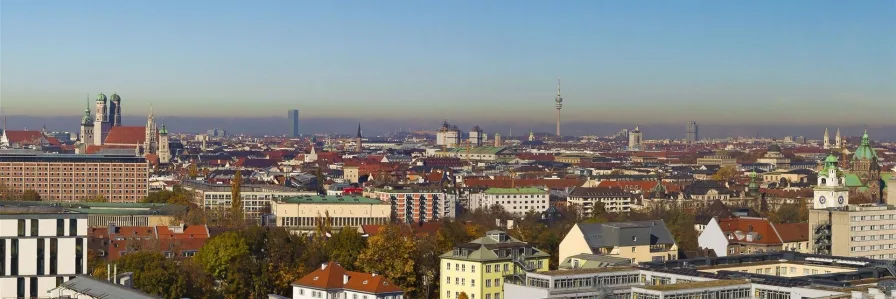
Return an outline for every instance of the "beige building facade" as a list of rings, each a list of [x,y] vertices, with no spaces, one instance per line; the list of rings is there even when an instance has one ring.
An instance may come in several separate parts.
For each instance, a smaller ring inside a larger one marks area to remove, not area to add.
[[[346,196],[299,196],[271,201],[271,211],[276,217],[276,226],[285,227],[292,230],[305,231],[309,232],[314,230],[319,219],[325,219],[329,216],[329,225],[336,230],[346,227],[358,227],[362,225],[377,224],[385,224],[391,221],[392,212],[390,204],[379,200],[362,197]]]
[[[596,254],[629,259],[633,263],[674,260],[678,260],[678,247],[663,220],[656,221],[620,222],[614,223],[592,224],[579,223],[573,226],[561,242],[559,248],[559,260],[563,261],[569,257],[580,254]]]
[[[809,242],[813,253],[853,257],[863,257],[877,259],[896,259],[896,207],[888,205],[868,204],[861,205],[851,205],[841,210],[810,210],[809,220],[810,234]]]

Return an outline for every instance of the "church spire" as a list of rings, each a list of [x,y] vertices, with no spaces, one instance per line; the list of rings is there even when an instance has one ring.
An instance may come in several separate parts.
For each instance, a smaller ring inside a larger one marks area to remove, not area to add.
[[[358,123],[358,126],[356,138],[361,138],[362,136],[361,129],[361,125],[362,124]]]

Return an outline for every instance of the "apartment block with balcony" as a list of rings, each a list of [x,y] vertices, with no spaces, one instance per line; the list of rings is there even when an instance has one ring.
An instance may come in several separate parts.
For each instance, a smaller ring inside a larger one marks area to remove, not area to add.
[[[99,196],[106,198],[110,202],[138,202],[148,195],[149,165],[145,157],[118,155],[85,155],[26,153],[2,153],[0,157],[0,183],[13,192],[22,193],[30,189],[40,194],[42,200],[59,201],[81,201]]]
[[[563,261],[572,256],[580,254],[592,254],[605,255],[630,259],[634,263],[674,260],[678,260],[678,246],[662,219],[651,221],[641,221],[591,224],[581,223],[575,224],[561,242],[559,248],[559,259]]]
[[[0,298],[30,298],[45,297],[48,291],[77,276],[87,273],[87,215],[76,213],[65,213],[63,209],[52,207],[29,208],[15,207],[0,207]]]
[[[492,299],[512,298],[504,296],[504,282],[510,280],[518,280],[525,279],[525,273],[535,271],[548,271],[550,255],[526,243],[511,237],[502,231],[488,231],[485,236],[465,244],[456,245],[453,250],[440,256],[440,293],[439,298],[448,299],[457,299],[461,293],[467,294],[468,298]]]
[[[449,194],[440,189],[385,189],[373,191],[373,196],[383,202],[391,204],[393,214],[400,223],[413,223],[431,221],[438,221],[447,218],[453,218],[456,216],[457,204],[457,198],[454,194]]]
[[[498,205],[502,207],[507,211],[518,216],[525,215],[528,211],[541,212],[546,211],[550,205],[549,200],[549,193],[546,189],[531,187],[524,188],[490,188],[480,193],[470,195],[470,201],[469,208],[473,209],[480,208],[488,208],[494,205]]]
[[[569,194],[567,201],[569,203],[579,205],[582,210],[585,217],[589,217],[593,216],[597,205],[602,204],[604,209],[608,212],[612,212],[616,213],[623,212],[630,212],[634,199],[634,195],[620,188],[614,187],[575,187]]]

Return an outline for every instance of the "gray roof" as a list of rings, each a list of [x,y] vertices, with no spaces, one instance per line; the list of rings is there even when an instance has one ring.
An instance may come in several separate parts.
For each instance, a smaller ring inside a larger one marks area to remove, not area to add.
[[[156,299],[161,297],[150,295],[134,289],[129,288],[125,286],[112,283],[108,281],[97,279],[84,275],[80,275],[75,278],[61,284],[57,289],[67,289],[96,298],[113,299]]]
[[[631,265],[631,259],[611,256],[591,254],[578,254],[573,256],[568,257],[560,263],[559,268],[564,269],[573,269],[573,264],[571,260],[574,258],[584,260],[584,262],[576,267],[582,269],[599,268],[619,266]]]
[[[654,220],[652,221],[640,221],[594,224],[588,224],[582,223],[578,224],[584,235],[586,241],[591,248],[622,246],[651,245],[664,244],[675,244],[675,241],[663,220]]]

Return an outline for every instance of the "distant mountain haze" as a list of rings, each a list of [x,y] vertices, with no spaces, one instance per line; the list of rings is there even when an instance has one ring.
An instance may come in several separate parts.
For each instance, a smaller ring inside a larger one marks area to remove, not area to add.
[[[231,117],[168,117],[156,115],[157,125],[165,124],[171,133],[203,133],[207,130],[215,128],[224,129],[231,135],[244,134],[256,136],[267,135],[286,135],[290,127],[284,112],[284,117],[235,118]],[[360,121],[364,137],[373,137],[401,131],[439,130],[444,119],[423,120],[360,119],[338,118],[300,118],[300,131],[303,135],[324,133],[355,134]],[[786,136],[803,136],[810,140],[820,140],[824,134],[825,125],[779,125],[765,124],[743,125],[702,123],[698,120],[700,138],[719,138],[739,136],[748,137],[771,137],[780,139]],[[640,127],[645,139],[684,139],[686,123],[671,124],[590,122],[573,121],[561,123],[562,135],[592,135],[605,136],[614,134],[623,129],[632,129],[636,126]],[[490,136],[499,132],[506,138],[511,132],[515,136],[526,136],[530,130],[539,133],[554,133],[555,123],[518,121],[511,122],[502,121],[459,122],[448,119],[449,124],[456,125],[464,132],[468,132],[473,126],[478,125]],[[6,118],[9,130],[19,130],[23,129],[38,130],[44,126],[49,130],[78,132],[80,116],[29,116],[11,115]],[[896,140],[896,124],[888,125],[868,126],[869,133],[874,141]],[[865,126],[859,125],[847,125],[839,127],[843,136],[861,136]],[[146,122],[146,116],[124,115],[123,124],[130,126],[143,126]],[[838,126],[833,124],[827,126],[833,139]]]

